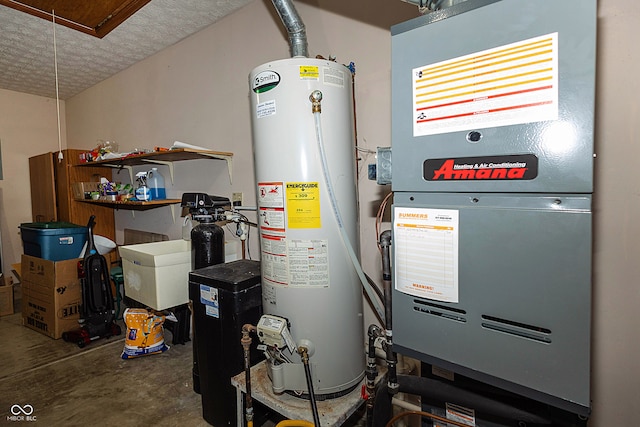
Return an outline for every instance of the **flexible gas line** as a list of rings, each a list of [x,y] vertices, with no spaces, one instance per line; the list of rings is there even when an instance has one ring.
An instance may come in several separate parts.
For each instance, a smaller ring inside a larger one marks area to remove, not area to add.
[[[342,217],[337,202],[331,181],[323,141],[321,119],[320,120],[321,108],[322,92],[318,90],[314,90],[308,98],[312,103],[312,111],[314,118],[316,131],[316,135],[325,183],[333,210],[343,243],[346,248],[353,265],[367,294],[380,318],[384,321],[385,317],[384,309],[378,303],[375,292],[367,280],[344,227]]]
[[[321,427],[318,410],[314,391],[309,362],[309,353],[307,348],[301,345],[298,349],[298,353],[300,354],[304,367],[305,375],[307,384],[308,392],[312,410],[312,414],[314,423],[317,427]]]

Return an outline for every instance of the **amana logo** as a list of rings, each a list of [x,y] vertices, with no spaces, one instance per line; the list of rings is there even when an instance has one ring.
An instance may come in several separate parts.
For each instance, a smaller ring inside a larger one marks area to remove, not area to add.
[[[252,85],[252,90],[256,93],[261,93],[266,92],[272,89],[277,86],[280,82],[280,76],[278,73],[269,70],[258,73],[254,78]]]

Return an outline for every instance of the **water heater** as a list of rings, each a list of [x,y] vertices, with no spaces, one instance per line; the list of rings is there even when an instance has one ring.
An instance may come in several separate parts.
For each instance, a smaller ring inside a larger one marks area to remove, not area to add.
[[[302,345],[309,349],[312,383],[316,396],[338,397],[354,388],[364,376],[362,296],[359,280],[350,253],[358,253],[357,195],[355,171],[354,129],[351,73],[347,67],[327,60],[295,57],[263,64],[250,72],[251,110],[257,189],[258,221],[261,251],[261,265],[264,314],[276,316],[286,322],[293,346],[267,361],[274,391],[308,392],[302,363],[294,347]],[[312,111],[310,95],[321,93],[321,113]]]

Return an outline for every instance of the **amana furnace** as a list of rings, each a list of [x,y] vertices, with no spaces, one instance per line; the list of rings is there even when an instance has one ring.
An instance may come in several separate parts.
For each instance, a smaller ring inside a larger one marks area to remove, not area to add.
[[[393,307],[395,351],[580,415],[590,414],[590,349],[593,162],[596,24],[596,0],[470,0],[392,27],[392,157],[394,280]]]

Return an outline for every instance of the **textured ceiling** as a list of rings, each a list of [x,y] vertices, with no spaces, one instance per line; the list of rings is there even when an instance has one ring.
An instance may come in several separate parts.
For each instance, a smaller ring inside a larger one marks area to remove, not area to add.
[[[63,100],[69,98],[149,56],[202,29],[247,4],[253,0],[152,0],[113,31],[100,39],[56,24],[56,35],[59,97]],[[52,23],[5,6],[0,6],[0,88],[52,98],[56,98],[54,56]]]

